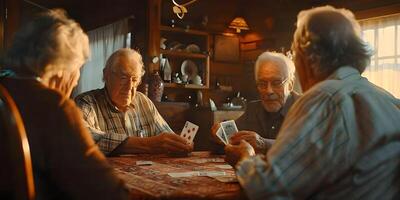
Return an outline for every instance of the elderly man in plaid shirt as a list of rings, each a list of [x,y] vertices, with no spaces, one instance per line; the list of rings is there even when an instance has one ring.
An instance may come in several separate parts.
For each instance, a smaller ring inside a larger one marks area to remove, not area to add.
[[[124,49],[119,49],[110,56],[103,71],[103,79],[105,83],[105,87],[84,93],[76,97],[76,102],[82,111],[86,125],[90,130],[101,151],[107,155],[111,155],[138,153],[186,153],[192,151],[193,145],[185,139],[174,133],[166,122],[159,113],[153,103],[143,94],[136,90],[144,73],[142,58],[139,53],[131,49],[126,48]]]

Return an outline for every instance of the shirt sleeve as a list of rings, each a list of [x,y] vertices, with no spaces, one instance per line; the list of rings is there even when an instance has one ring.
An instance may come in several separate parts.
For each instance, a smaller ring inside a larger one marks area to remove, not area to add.
[[[322,92],[314,92],[304,96],[296,102],[292,109],[288,114],[286,118],[275,143],[268,152],[264,159],[260,156],[251,157],[242,161],[237,164],[237,172],[238,180],[245,190],[250,199],[291,199],[295,197],[301,199],[309,198],[316,190],[323,181],[335,180],[335,176],[340,173],[334,166],[346,166],[348,162],[346,159],[346,146],[348,142],[348,134],[346,129],[342,112],[330,95]]]
[[[73,102],[69,100],[65,100],[61,105],[59,109],[53,112],[54,116],[54,122],[49,126],[57,130],[56,134],[52,134],[47,140],[46,145],[54,151],[46,152],[46,160],[48,163],[51,177],[48,178],[58,183],[60,188],[67,194],[72,195],[65,198],[76,199],[129,199],[129,192],[125,187],[121,179],[118,178],[107,162],[104,156],[99,150],[97,146],[92,139],[88,131],[82,122],[82,117],[79,111]]]
[[[123,142],[128,138],[128,136],[124,134],[111,133],[107,133],[101,130],[99,126],[98,118],[95,111],[93,107],[94,103],[91,103],[91,101],[87,99],[79,98],[80,99],[76,99],[77,106],[79,107],[83,115],[83,123],[89,130],[92,136],[92,137],[99,147],[102,152],[106,155],[110,154],[114,149],[115,149]]]

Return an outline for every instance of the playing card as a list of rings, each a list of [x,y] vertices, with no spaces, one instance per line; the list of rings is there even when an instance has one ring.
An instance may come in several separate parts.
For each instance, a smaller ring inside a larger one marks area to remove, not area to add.
[[[220,176],[224,176],[227,174],[223,171],[199,171],[198,177],[199,176],[206,176],[211,177]]]
[[[226,183],[234,183],[239,181],[237,180],[236,176],[213,176],[215,177],[211,177],[221,182]]]
[[[186,121],[185,125],[180,135],[182,137],[186,139],[191,142],[193,142],[193,140],[197,132],[199,127],[196,125],[188,121]]]
[[[222,158],[209,158],[208,157],[207,162],[210,162],[221,163],[226,161]]]
[[[221,165],[215,165],[215,167],[222,169],[232,169],[232,166],[227,164],[223,164]]]
[[[189,161],[200,164],[203,163],[221,163],[225,162],[223,158],[196,158],[198,159],[193,159]]]
[[[198,171],[191,171],[187,172],[176,172],[168,173],[168,175],[174,178],[189,177],[198,176]]]
[[[220,124],[225,134],[227,143],[229,143],[229,139],[237,132],[238,132],[238,130],[234,120],[228,120],[230,121],[221,122]]]
[[[223,126],[220,126],[216,134],[217,137],[226,145],[228,143],[226,139],[226,136],[222,127]]]
[[[142,166],[151,165],[154,163],[151,161],[136,161],[136,165]]]

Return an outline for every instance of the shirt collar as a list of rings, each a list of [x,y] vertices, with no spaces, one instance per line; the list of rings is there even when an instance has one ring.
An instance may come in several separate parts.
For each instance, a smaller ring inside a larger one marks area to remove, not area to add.
[[[359,79],[361,75],[360,76],[360,72],[356,69],[350,66],[342,66],[332,73],[327,79],[341,80],[346,79]]]

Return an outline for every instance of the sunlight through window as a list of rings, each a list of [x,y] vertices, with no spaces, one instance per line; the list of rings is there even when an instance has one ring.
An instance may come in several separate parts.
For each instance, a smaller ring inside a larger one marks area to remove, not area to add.
[[[371,63],[363,74],[363,76],[369,79],[373,83],[385,89],[398,98],[400,98],[400,14],[396,15],[393,15],[389,17],[385,17],[374,19],[369,19],[360,21],[362,32],[362,38],[371,45],[375,51],[374,55],[371,59]]]

